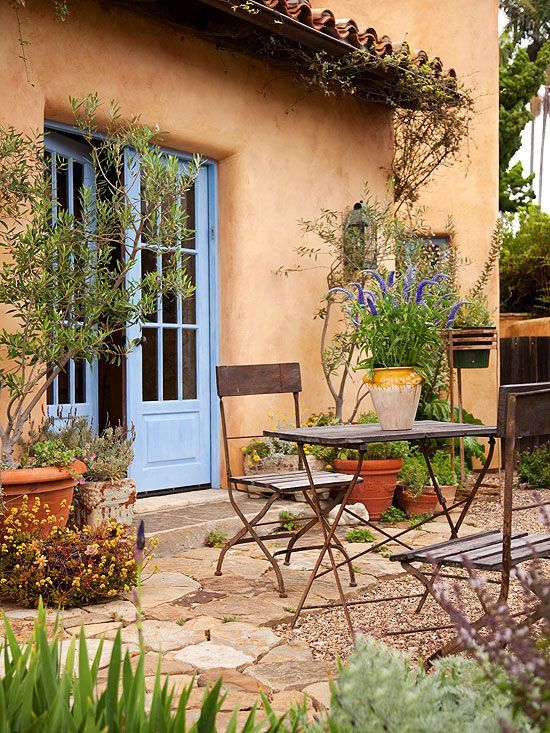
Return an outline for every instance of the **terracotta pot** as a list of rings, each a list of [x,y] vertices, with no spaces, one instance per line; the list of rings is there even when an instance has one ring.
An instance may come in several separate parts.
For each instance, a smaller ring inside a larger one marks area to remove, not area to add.
[[[411,367],[394,368],[375,368],[372,379],[367,376],[364,377],[364,382],[368,385],[371,398],[382,430],[387,431],[412,429],[418,406],[422,387],[422,377]]]
[[[448,509],[454,503],[457,490],[457,485],[440,485],[440,489],[445,501]],[[443,511],[443,508],[439,502],[437,502],[435,510],[437,512]]]
[[[85,473],[86,465],[77,459],[66,468],[50,467],[14,469],[1,471],[0,479],[2,484],[4,508],[2,514],[7,514],[13,507],[20,508],[23,502],[23,497],[28,496],[28,509],[32,508],[35,498],[40,497],[40,507],[35,516],[38,522],[47,517],[48,513],[55,516],[57,521],[57,525],[62,527],[66,526],[72,501],[74,488],[81,474]],[[41,531],[41,536],[47,536],[50,525],[44,525]],[[48,505],[48,512],[44,508]]]
[[[434,514],[438,501],[437,495],[434,490],[426,491],[421,495],[417,497],[413,497],[409,492],[406,487],[400,487],[396,494],[399,507],[405,512],[408,517],[415,516],[427,513]]]
[[[397,476],[404,462],[400,459],[384,459],[382,460],[364,460],[361,469],[360,475],[363,481],[355,486],[350,496],[349,503],[361,502],[367,509],[371,519],[378,520],[392,502],[397,480]],[[334,470],[338,472],[353,475],[356,470],[358,461],[354,460],[346,460],[334,459],[333,465]]]

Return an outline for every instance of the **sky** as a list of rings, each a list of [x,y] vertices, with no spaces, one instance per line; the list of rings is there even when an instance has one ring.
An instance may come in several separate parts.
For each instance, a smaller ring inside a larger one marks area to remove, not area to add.
[[[550,118],[547,118],[544,154],[544,173],[542,197],[542,204],[539,198],[539,171],[541,152],[542,128],[542,113],[534,120],[534,135],[535,145],[534,166],[535,178],[533,184],[533,188],[537,196],[535,203],[539,204],[544,211],[550,212]],[[522,136],[522,146],[512,159],[511,164],[512,165],[519,161],[523,164],[524,176],[530,172],[530,154],[532,123],[529,123],[524,130]],[[499,14],[499,31],[502,31],[506,22],[506,17],[502,10]],[[544,87],[539,90],[539,95],[543,95]]]

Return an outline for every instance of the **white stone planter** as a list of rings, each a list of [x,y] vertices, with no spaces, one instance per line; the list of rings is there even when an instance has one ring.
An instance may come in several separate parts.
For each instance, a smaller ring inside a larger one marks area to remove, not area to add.
[[[114,481],[108,481],[86,482],[77,486],[74,497],[75,513],[75,521],[78,526],[88,525],[96,526],[104,522],[113,520],[122,524],[131,525],[133,521],[135,503],[137,494],[135,480],[125,478]]]

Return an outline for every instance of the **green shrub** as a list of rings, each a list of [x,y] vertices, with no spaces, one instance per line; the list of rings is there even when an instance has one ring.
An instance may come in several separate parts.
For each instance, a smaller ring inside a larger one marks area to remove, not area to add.
[[[348,531],[345,536],[346,541],[352,543],[365,543],[374,541],[374,537],[368,528],[356,528]]]
[[[405,459],[401,470],[399,474],[399,482],[406,487],[409,492],[413,497],[417,497],[423,494],[427,483],[429,479],[429,473],[424,459],[422,455],[416,451],[411,451],[410,455]]]
[[[397,522],[404,521],[406,518],[406,513],[397,507],[390,505],[382,514],[380,518],[380,522],[391,524]]]
[[[458,477],[455,471],[451,466],[451,457],[449,451],[443,450],[439,450],[434,454],[430,460],[434,473],[439,484],[447,486],[455,486],[458,482]]]
[[[85,635],[81,630],[77,648],[74,640],[62,642],[68,645],[66,663],[61,667],[58,631],[50,642],[47,638],[45,614],[41,608],[31,640],[25,645],[17,641],[6,618],[6,654],[2,653],[5,669],[0,681],[0,731],[43,733],[66,733],[79,731],[89,733],[214,733],[222,731],[216,721],[223,699],[220,680],[210,689],[205,689],[199,719],[193,724],[186,720],[188,703],[194,682],[190,683],[177,699],[168,677],[163,682],[158,671],[152,693],[147,695],[144,672],[145,652],[131,662],[129,652],[122,653],[120,634],[116,637],[111,654],[106,683],[102,692],[98,688],[98,671],[102,648],[101,643],[91,664],[88,657]],[[300,714],[291,712],[290,728],[272,711],[264,695],[242,724],[238,725],[236,712],[224,730],[228,733],[260,733],[283,733],[300,730],[291,720]],[[259,724],[256,720],[256,710],[263,703],[268,722]]]
[[[224,545],[227,540],[227,534],[225,531],[211,530],[208,534],[205,539],[205,544],[209,547],[220,548]]]
[[[520,454],[517,463],[517,470],[520,480],[527,483],[533,488],[550,488],[550,441],[534,449],[526,451]]]
[[[292,531],[299,528],[301,524],[299,517],[293,513],[286,510],[281,510],[279,513],[279,520],[283,528],[289,531]]]
[[[77,451],[67,448],[63,442],[57,438],[49,438],[35,443],[29,446],[27,451],[22,455],[21,462],[21,466],[44,467],[49,467],[53,466],[66,467],[78,457]]]
[[[504,730],[524,733],[534,730],[523,714],[514,710],[511,700],[499,684],[505,676],[496,668],[492,680],[485,676],[478,662],[458,657],[450,657],[437,662],[433,671],[427,675],[419,666],[413,667],[406,656],[372,640],[359,637],[355,652],[341,671],[332,691],[331,707],[326,720],[321,720],[311,726],[310,733],[323,733],[328,730],[334,733],[466,733],[472,731],[479,733],[500,733]]]
[[[433,513],[427,512],[411,516],[409,522],[410,527],[414,527],[424,523],[427,520],[431,518],[432,514]]]

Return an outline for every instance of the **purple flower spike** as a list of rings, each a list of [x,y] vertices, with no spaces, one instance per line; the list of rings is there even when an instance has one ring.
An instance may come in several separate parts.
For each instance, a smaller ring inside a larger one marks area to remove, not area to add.
[[[450,311],[446,326],[448,328],[452,327],[452,325],[455,319],[459,309],[464,305],[467,304],[467,301],[462,301],[454,305]]]
[[[369,274],[377,281],[380,286],[381,290],[385,293],[387,289],[387,287],[386,283],[384,279],[380,274],[380,273],[375,270],[365,270],[365,272]]]
[[[357,288],[358,294],[357,298],[358,300],[359,306],[360,304],[363,308],[365,305],[365,295],[364,290],[361,284],[357,282],[353,282],[350,284],[354,286]]]
[[[436,276],[432,279],[426,279],[421,281],[417,287],[416,290],[415,302],[418,304],[422,301],[424,290],[428,285],[435,285],[439,282],[436,278],[439,276]]]
[[[403,281],[403,291],[406,300],[410,300],[411,294],[411,290],[414,278],[414,270],[413,268],[409,263],[406,274]]]
[[[388,276],[387,285],[387,286],[391,288],[395,283],[395,278],[396,274],[395,271],[391,271]]]
[[[138,528],[136,542],[136,546],[138,550],[143,550],[145,547],[145,535],[144,522],[145,521],[141,520]]]
[[[439,274],[434,275],[432,279],[437,282],[440,282],[446,279],[447,279],[448,276],[446,274],[442,273],[437,273]]]
[[[368,298],[367,303],[372,315],[378,315],[378,311],[375,304],[373,300],[369,299]]]
[[[347,289],[339,287],[334,287],[336,288],[332,288],[327,292],[331,293],[340,292],[345,294],[348,298],[348,299],[355,300],[355,297],[351,291]]]

